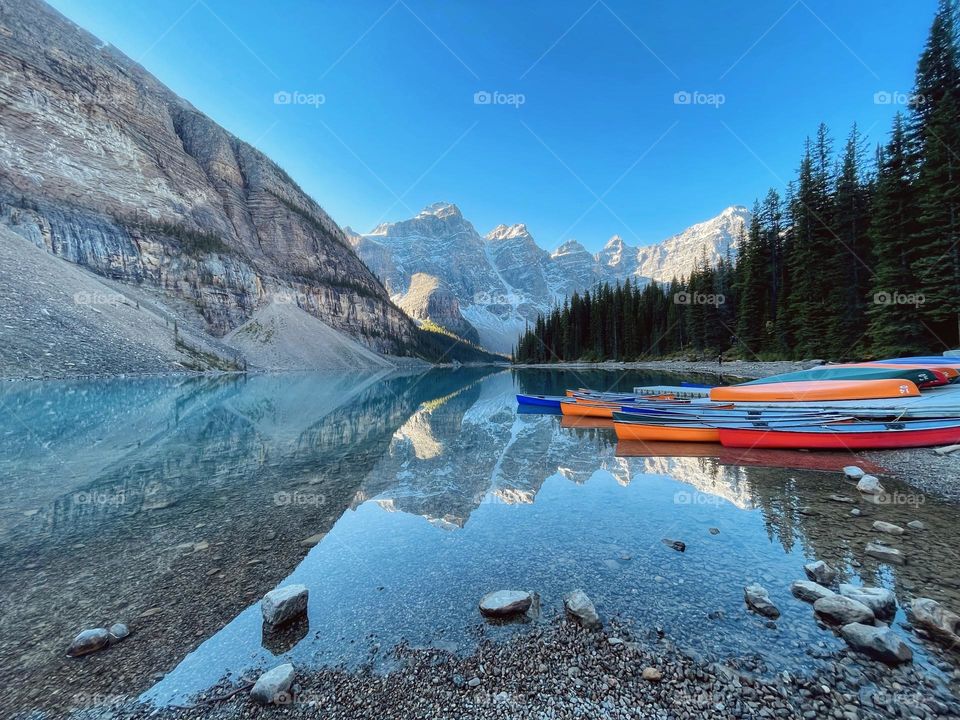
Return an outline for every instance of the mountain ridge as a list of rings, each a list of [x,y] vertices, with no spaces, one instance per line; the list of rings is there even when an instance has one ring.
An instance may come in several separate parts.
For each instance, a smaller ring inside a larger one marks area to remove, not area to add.
[[[626,243],[619,234],[611,236],[601,250],[592,254],[577,239],[568,239],[551,252],[539,246],[525,223],[500,224],[482,236],[456,204],[438,201],[424,208],[412,219],[381,223],[368,234],[348,233],[347,239],[369,268],[379,277],[395,300],[404,296],[415,273],[433,276],[456,297],[462,318],[477,330],[481,345],[496,352],[508,352],[525,326],[575,291],[586,291],[599,282],[622,282],[628,278],[637,283],[664,282],[687,275],[700,262],[717,263],[722,257],[736,258],[739,235],[749,221],[750,213],[743,205],[731,205],[716,216],[651,245],[635,247]],[[433,318],[443,326],[445,319]],[[452,322],[462,328],[458,317]]]

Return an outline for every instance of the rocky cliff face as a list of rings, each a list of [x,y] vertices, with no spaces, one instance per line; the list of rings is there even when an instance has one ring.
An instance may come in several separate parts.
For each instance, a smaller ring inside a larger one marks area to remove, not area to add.
[[[736,257],[738,234],[750,215],[744,207],[732,206],[713,219],[698,224],[658,244],[637,248],[614,236],[599,253],[591,253],[576,240],[568,240],[550,254],[538,246],[525,224],[500,225],[482,237],[454,204],[436,203],[424,209],[414,219],[380,225],[367,235],[349,234],[352,246],[398,301],[408,293],[414,276],[421,272],[438,279],[458,300],[460,313],[478,332],[482,346],[497,352],[509,352],[526,325],[574,292],[588,290],[598,282],[631,280],[644,284],[652,280],[666,282],[686,275],[703,260],[713,264],[725,256]],[[430,316],[436,323],[446,326],[447,318]]]
[[[432,321],[459,336],[475,344],[479,343],[478,331],[464,319],[461,313],[458,299],[437,277],[423,273],[415,273],[411,278],[407,292],[397,300],[397,305],[416,321]]]
[[[247,319],[256,309],[279,295],[293,300],[307,312],[380,352],[400,352],[417,344],[418,330],[390,301],[383,287],[351,250],[341,229],[284,171],[256,149],[233,136],[176,95],[129,58],[85,32],[39,0],[0,0],[0,222],[50,253],[124,282],[153,287],[192,303],[209,332],[220,337]]]

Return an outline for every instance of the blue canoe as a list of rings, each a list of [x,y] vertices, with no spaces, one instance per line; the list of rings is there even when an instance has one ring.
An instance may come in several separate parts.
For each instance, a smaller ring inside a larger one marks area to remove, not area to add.
[[[517,394],[516,396],[518,404],[522,406],[533,406],[560,409],[561,401],[568,399],[563,396],[531,395]]]

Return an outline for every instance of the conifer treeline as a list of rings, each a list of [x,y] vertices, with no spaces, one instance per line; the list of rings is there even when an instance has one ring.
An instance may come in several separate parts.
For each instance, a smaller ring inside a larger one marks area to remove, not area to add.
[[[869,158],[865,139],[855,125],[838,153],[824,124],[807,140],[796,178],[786,187],[784,198],[774,189],[754,205],[752,221],[740,239],[737,263],[725,259],[713,268],[704,257],[688,278],[639,287],[634,281],[575,294],[525,332],[513,353],[519,362],[570,360],[632,359],[684,352],[712,355],[729,351],[746,358],[823,358],[836,360],[942,351],[960,346],[960,57],[958,0],[941,0],[916,71],[916,85],[905,115],[897,113],[888,141]],[[878,92],[877,101],[898,101],[897,97]]]

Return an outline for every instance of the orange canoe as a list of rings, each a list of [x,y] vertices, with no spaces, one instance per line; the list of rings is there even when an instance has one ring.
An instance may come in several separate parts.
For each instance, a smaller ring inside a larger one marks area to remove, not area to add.
[[[603,418],[612,419],[613,412],[620,410],[621,404],[605,403],[594,403],[580,400],[574,401],[567,400],[560,403],[561,413],[565,416],[570,416]]]
[[[628,423],[614,422],[614,429],[619,440],[632,440],[662,442],[689,442],[702,443],[719,442],[719,432],[717,428],[700,425],[679,426],[673,426],[653,424],[649,425],[632,422]]]
[[[832,380],[772,383],[760,385],[738,385],[713,388],[710,392],[710,399],[716,401],[751,402],[791,402],[898,398],[919,396],[920,392],[916,384],[908,380],[894,379],[880,380]]]

